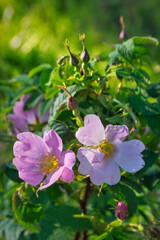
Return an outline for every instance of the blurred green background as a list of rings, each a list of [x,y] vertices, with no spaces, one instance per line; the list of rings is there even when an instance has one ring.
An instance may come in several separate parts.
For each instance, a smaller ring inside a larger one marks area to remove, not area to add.
[[[108,52],[111,48],[113,43],[117,43],[120,30],[119,17],[123,15],[129,37],[136,35],[143,36],[151,35],[158,38],[160,37],[160,13],[159,15],[160,4],[160,0],[135,0],[133,1],[123,0],[40,0],[0,0],[0,15],[1,19],[0,26],[0,56],[0,79],[8,79],[21,73],[26,73],[32,68],[43,62],[50,63],[54,66],[58,57],[67,52],[64,46],[64,42],[67,37],[71,43],[71,48],[74,53],[80,52],[82,48],[78,35],[80,33],[86,32],[86,44],[91,57],[102,52]],[[160,48],[153,48],[152,54],[157,63],[160,53]],[[159,67],[155,66],[156,71],[160,71]]]

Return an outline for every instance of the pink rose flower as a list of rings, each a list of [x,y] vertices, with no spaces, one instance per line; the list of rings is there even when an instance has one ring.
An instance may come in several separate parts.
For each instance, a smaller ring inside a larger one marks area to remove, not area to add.
[[[49,111],[47,111],[44,115],[40,116],[39,111],[38,113],[39,102],[36,107],[30,110],[28,110],[24,111],[24,106],[27,100],[29,99],[30,95],[23,95],[20,101],[17,101],[14,106],[13,110],[13,114],[9,114],[9,116],[14,125],[14,129],[16,134],[17,134],[21,131],[28,131],[28,125],[32,125],[37,123],[37,118],[39,122],[44,123],[42,122],[47,122],[49,117]]]
[[[128,216],[128,209],[126,204],[122,202],[118,202],[118,204],[115,211],[117,217],[122,220],[123,219],[127,218]]]
[[[30,132],[25,132],[17,134],[18,141],[16,141],[13,148],[15,157],[12,161],[18,170],[20,178],[28,183],[32,185],[36,185],[40,184],[45,176],[44,185],[39,188],[40,189],[47,188],[60,178],[65,182],[69,181],[73,181],[74,177],[74,172],[73,174],[72,168],[75,163],[75,155],[73,151],[69,150],[62,152],[63,145],[60,136],[53,130],[44,132],[43,138],[34,134]]]
[[[80,161],[80,165],[78,169],[79,173],[86,175],[90,175],[90,178],[93,184],[98,185],[98,186],[104,183],[111,185],[117,184],[120,180],[121,175],[119,166],[126,171],[133,173],[139,171],[145,164],[140,153],[145,149],[144,145],[141,141],[137,140],[133,140],[122,142],[129,133],[127,126],[123,125],[114,125],[108,124],[105,130],[98,116],[91,114],[85,117],[84,122],[84,127],[80,127],[76,133],[76,137],[80,143],[84,144],[85,146],[78,149],[77,157]]]

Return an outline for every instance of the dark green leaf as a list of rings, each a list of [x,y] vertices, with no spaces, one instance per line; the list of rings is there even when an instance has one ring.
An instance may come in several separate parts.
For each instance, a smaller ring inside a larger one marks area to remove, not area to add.
[[[42,97],[43,95],[43,93],[39,92],[34,92],[29,98],[26,102],[24,106],[24,110],[29,110],[35,108],[33,107],[37,107],[36,106]]]
[[[122,176],[121,179],[121,181],[125,183],[126,184],[139,193],[142,193],[143,191],[142,185],[141,184],[136,182],[131,179],[124,176]]]
[[[146,46],[142,45],[135,45],[134,48],[135,53],[137,56],[146,55],[150,55],[150,51],[149,50]]]
[[[136,80],[136,82],[139,82],[145,84],[149,84],[150,80],[150,79],[148,75],[144,70],[140,69],[134,69],[134,71],[132,71],[132,72],[122,67],[119,67],[116,71],[117,77],[129,77]]]
[[[129,98],[129,102],[135,112],[136,111],[139,115],[139,113],[143,114],[146,121],[149,126],[152,130],[153,131],[158,135],[160,135],[160,130],[159,126],[160,118],[160,108],[159,103],[151,103],[147,101],[147,97],[146,93],[139,89],[138,91],[134,91],[136,92]]]
[[[144,176],[143,177],[142,181],[141,181],[143,185],[145,185],[148,189],[152,191],[158,183],[160,180],[160,170],[158,171],[159,170],[154,170],[148,173]]]
[[[18,172],[14,165],[8,162],[3,165],[3,170],[8,177],[8,179],[9,177],[12,181],[17,182],[19,183],[23,181],[18,177]]]
[[[132,39],[135,45],[136,44],[145,44],[158,45],[159,43],[157,39],[149,36],[147,37],[132,37]]]
[[[18,222],[25,228],[30,231],[34,233],[38,233],[39,232],[39,228],[38,223],[42,218],[44,214],[42,206],[39,204],[33,204],[26,201],[23,201],[23,199],[18,191],[16,191],[12,199],[12,206],[14,213],[15,216]]]
[[[159,82],[151,84],[149,88],[147,90],[148,94],[152,97],[156,98],[160,96],[160,80]]]
[[[50,237],[45,240],[70,240],[69,236],[68,236],[67,232],[59,228],[56,228],[53,232],[53,234],[49,236]]]
[[[52,70],[53,69],[48,69],[44,71],[41,75],[40,80],[40,84],[41,88],[45,91],[47,87],[47,83],[49,83]]]
[[[46,212],[44,220],[42,220],[40,224],[41,228],[41,230],[38,236],[40,240],[45,240],[49,238],[49,236],[51,236],[56,227],[64,229],[67,229],[71,231],[82,231],[90,229],[92,229],[92,225],[89,219],[74,217],[74,215],[81,214],[81,212],[79,209],[69,206],[52,206],[54,207],[50,207]]]
[[[128,70],[122,67],[119,67],[116,71],[117,77],[132,77],[132,73]]]
[[[64,137],[67,133],[69,131],[68,127],[64,122],[52,119],[51,117],[49,120],[49,124],[50,128],[55,130],[58,134],[59,135],[62,137]]]
[[[40,116],[44,115],[49,109],[53,101],[53,99],[46,100],[44,99],[40,102],[39,107],[40,108],[38,108]]]
[[[141,89],[137,89],[134,94],[133,93],[129,99],[129,102],[134,110],[138,113],[141,113],[146,116],[159,116],[160,112],[160,110],[157,103],[151,103],[147,101],[147,97],[148,97],[146,93],[146,92]]]

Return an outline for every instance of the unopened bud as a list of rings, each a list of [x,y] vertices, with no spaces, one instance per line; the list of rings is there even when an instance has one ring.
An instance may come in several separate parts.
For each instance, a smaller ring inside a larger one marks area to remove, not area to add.
[[[117,217],[122,220],[123,219],[127,218],[128,216],[128,209],[126,204],[122,202],[118,202],[118,204],[115,211]]]
[[[124,40],[128,38],[128,36],[125,30],[123,29],[122,29],[119,35],[119,39],[122,40]]]
[[[70,96],[68,97],[67,106],[68,110],[72,110],[78,107],[78,103],[76,99],[74,97]]]
[[[66,39],[65,44],[65,45],[69,52],[70,56],[70,60],[68,61],[70,61],[70,65],[76,66],[76,64],[77,66],[79,62],[76,56],[73,54],[72,53],[69,46],[69,42],[68,39]]]
[[[85,34],[81,35],[80,33],[79,36],[79,37],[82,42],[83,48],[83,50],[81,54],[80,59],[85,62],[88,62],[90,59],[90,57],[85,45],[84,38],[85,40]]]
[[[144,232],[147,238],[148,239],[153,239],[151,238],[156,239],[158,239],[156,240],[160,239],[160,221],[154,222],[156,221],[149,223]]]
[[[154,226],[150,228],[150,236],[154,238],[158,237],[160,237],[160,228],[156,226]],[[159,239],[160,238],[158,238],[158,239]]]
[[[123,16],[120,17],[121,31],[119,35],[119,39],[121,40],[124,40],[128,38],[128,36],[125,30],[125,26]]]

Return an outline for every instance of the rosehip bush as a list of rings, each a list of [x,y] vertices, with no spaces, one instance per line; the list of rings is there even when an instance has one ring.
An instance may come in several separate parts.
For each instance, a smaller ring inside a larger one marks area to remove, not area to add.
[[[1,124],[3,131],[0,136],[1,142],[7,142],[6,151],[14,150],[9,160],[3,162],[0,172],[0,192],[1,196],[0,205],[0,233],[1,239],[12,240],[31,239],[42,240],[87,239],[91,240],[116,239],[145,239],[158,238],[160,213],[156,209],[160,208],[159,187],[160,169],[159,165],[160,133],[160,100],[159,81],[153,83],[148,73],[151,59],[150,52],[150,45],[158,45],[157,39],[150,37],[134,37],[115,45],[113,50],[108,56],[102,54],[94,58],[89,54],[89,46],[85,46],[85,34],[79,36],[82,43],[82,49],[80,53],[76,54],[72,52],[70,43],[66,39],[65,44],[68,55],[61,56],[54,67],[48,64],[43,64],[33,69],[27,74],[23,74],[9,81],[4,85],[4,81],[0,82],[0,89],[3,93],[5,98],[1,113]]]

